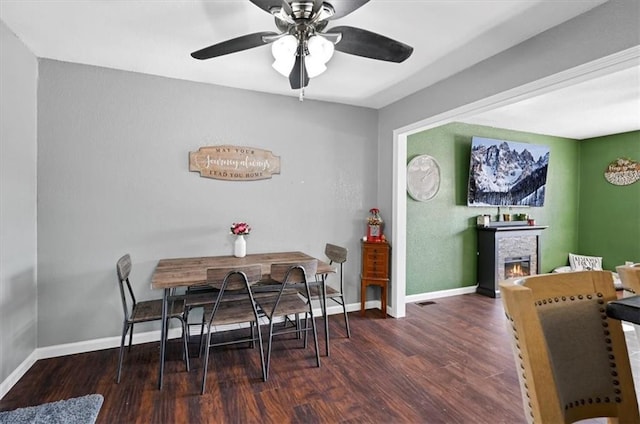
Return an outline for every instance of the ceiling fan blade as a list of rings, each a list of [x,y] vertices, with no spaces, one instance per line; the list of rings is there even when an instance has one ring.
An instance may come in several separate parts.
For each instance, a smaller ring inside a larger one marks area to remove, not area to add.
[[[324,2],[323,0],[314,0],[314,4],[312,10],[312,15],[315,15],[321,8]]]
[[[335,46],[335,50],[345,53],[368,58],[399,63],[407,59],[413,53],[413,48],[403,43],[381,35],[359,28],[347,26],[338,26],[328,30],[327,33],[338,33],[342,34],[342,38]]]
[[[277,36],[279,33],[271,32],[257,32],[221,42],[191,53],[192,58],[203,60],[257,47],[263,45],[267,44],[270,42],[262,40],[264,36]]]
[[[296,58],[295,63],[293,67],[289,76],[290,85],[292,89],[298,89],[308,86],[309,80],[304,63],[302,56],[298,55]]]
[[[281,3],[282,9],[285,15],[290,16],[292,15],[293,11],[289,2],[285,0],[282,0]]]
[[[351,13],[365,4],[369,2],[369,0],[327,0],[326,3],[330,4],[333,8],[335,12],[328,20],[331,20],[343,17]]]
[[[268,13],[271,13],[271,9],[275,7],[281,7],[283,3],[279,0],[250,0],[251,3],[262,9]]]

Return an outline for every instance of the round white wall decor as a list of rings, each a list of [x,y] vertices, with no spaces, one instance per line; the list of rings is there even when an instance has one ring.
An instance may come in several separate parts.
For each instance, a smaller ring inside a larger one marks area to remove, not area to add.
[[[408,193],[414,200],[423,202],[431,199],[436,195],[439,190],[441,177],[440,168],[434,157],[424,154],[415,157],[407,164],[407,189]]]

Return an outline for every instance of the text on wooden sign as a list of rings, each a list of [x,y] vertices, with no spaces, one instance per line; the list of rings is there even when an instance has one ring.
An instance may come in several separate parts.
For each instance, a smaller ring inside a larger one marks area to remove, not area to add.
[[[266,179],[271,178],[273,174],[280,174],[280,157],[273,155],[271,151],[250,147],[225,145],[201,147],[197,152],[189,152],[189,171],[200,172],[201,177],[225,180],[242,181]]]

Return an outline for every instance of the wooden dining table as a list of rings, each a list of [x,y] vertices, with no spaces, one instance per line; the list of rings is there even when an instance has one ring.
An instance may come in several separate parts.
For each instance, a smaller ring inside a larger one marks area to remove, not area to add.
[[[241,258],[233,256],[218,256],[160,259],[152,276],[151,285],[152,289],[163,289],[163,295],[160,364],[159,369],[158,388],[162,390],[164,369],[164,362],[166,346],[168,319],[167,321],[168,300],[174,288],[198,286],[206,284],[207,274],[207,269],[217,267],[237,267],[257,264],[262,267],[262,280],[269,280],[271,265],[276,263],[299,262],[317,259],[318,265],[316,274],[317,282],[320,286],[322,309],[324,313],[324,323],[326,355],[329,356],[329,331],[326,300],[326,293],[325,278],[327,274],[337,272],[330,264],[299,251],[284,252],[249,254]],[[316,284],[315,280],[309,283]]]

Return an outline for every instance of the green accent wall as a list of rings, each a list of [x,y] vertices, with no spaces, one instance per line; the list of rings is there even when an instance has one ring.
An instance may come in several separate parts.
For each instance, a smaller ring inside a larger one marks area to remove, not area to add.
[[[624,133],[580,141],[580,188],[579,233],[578,250],[581,254],[599,256],[603,256],[603,268],[612,270],[626,261],[640,262],[640,181],[626,186],[618,186],[608,183],[604,177],[604,172],[608,164],[619,158],[627,158],[640,162],[640,131]]]
[[[477,136],[550,146],[550,158],[545,203],[545,207],[531,208],[511,208],[510,213],[527,213],[540,224],[549,226],[542,234],[542,272],[548,272],[556,267],[566,265],[569,252],[574,250],[578,244],[578,227],[580,143],[576,140],[459,123],[453,123],[408,136],[407,161],[420,154],[428,154],[437,159],[441,169],[441,183],[439,193],[428,202],[418,202],[407,196],[407,295],[472,286],[476,284],[476,215],[490,214],[495,218],[499,212],[497,207],[468,207],[466,202],[472,136]]]

